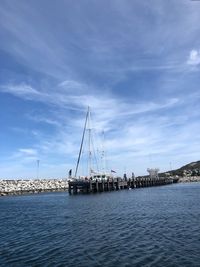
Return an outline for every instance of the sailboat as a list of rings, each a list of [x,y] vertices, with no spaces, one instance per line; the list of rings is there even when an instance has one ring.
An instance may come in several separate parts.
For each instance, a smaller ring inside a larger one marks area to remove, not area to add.
[[[73,179],[84,180],[103,180],[113,178],[113,173],[115,173],[115,172],[111,170],[111,172],[106,172],[104,168],[103,172],[102,170],[99,170],[98,163],[95,170],[93,166],[92,167],[92,162],[93,156],[96,157],[95,154],[92,140],[91,123],[91,114],[90,107],[88,107],[85,120],[82,137],[81,140],[80,148],[77,161],[75,172],[75,175]],[[78,176],[78,174],[81,158],[83,150],[84,143],[85,139],[87,139],[88,143],[87,145],[88,151],[87,153],[88,157],[88,163],[87,174],[85,175]],[[86,138],[86,132],[88,135]],[[104,155],[106,154],[104,153],[103,153]]]

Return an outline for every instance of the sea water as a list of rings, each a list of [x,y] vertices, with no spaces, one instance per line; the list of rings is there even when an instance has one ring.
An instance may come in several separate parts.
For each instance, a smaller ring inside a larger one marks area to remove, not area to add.
[[[86,266],[200,266],[200,183],[192,183],[190,184],[179,184],[130,190],[125,190],[84,195],[69,196],[68,192],[20,196],[0,197],[0,266]]]

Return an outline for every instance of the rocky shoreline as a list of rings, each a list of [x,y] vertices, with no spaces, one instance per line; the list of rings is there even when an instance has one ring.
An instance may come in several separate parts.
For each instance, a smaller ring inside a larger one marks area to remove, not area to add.
[[[178,182],[181,183],[197,182],[200,182],[200,176],[182,176],[184,177],[180,177]]]
[[[0,180],[0,196],[16,195],[31,194],[36,194],[44,192],[59,192],[66,191],[68,188],[68,180],[66,179],[40,179],[36,180]],[[198,182],[200,182],[200,176],[186,176],[182,177],[179,177],[179,183]]]
[[[42,179],[38,180],[0,180],[0,196],[14,195],[31,194],[35,194],[45,192],[57,192],[64,191],[68,189],[68,180],[66,179]]]

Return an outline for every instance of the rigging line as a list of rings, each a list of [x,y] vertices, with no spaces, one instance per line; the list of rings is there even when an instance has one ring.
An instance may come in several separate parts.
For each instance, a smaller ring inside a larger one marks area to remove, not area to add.
[[[91,142],[91,149],[92,147],[94,157],[93,158],[93,166],[96,165],[97,170],[99,173],[99,166],[95,149],[94,138],[96,141],[95,135],[96,133],[94,129],[93,130],[94,131],[91,131],[90,138]],[[90,125],[93,125],[93,118],[91,112],[90,113]],[[91,127],[91,130],[93,129]]]
[[[99,141],[97,137],[96,130],[94,129],[92,133],[92,140],[93,144],[92,142],[94,154],[94,164],[96,164],[97,170],[99,173],[100,167],[101,163],[100,165],[99,152],[99,148],[98,150],[99,145]]]
[[[88,119],[88,151],[89,155],[88,153],[89,158],[88,156],[89,163],[88,174],[90,178],[91,176],[91,165],[92,161],[91,142],[91,112],[89,112]]]
[[[103,158],[104,156],[103,160],[104,162],[103,163],[106,171],[107,169],[108,171],[108,156],[105,144],[105,133],[104,129],[102,133],[103,137]]]
[[[89,112],[89,105],[88,108],[85,122],[84,127],[83,133],[82,137],[81,144],[79,152],[79,154],[77,162],[75,174],[75,178],[76,178],[79,164],[82,150],[84,138],[85,136],[85,134],[87,123]]]
[[[98,173],[99,172],[99,168],[96,154],[95,149],[93,138],[92,134],[91,137],[91,142],[94,156],[94,163],[95,161],[97,168]]]
[[[93,146],[94,155],[94,159],[93,159],[95,166],[96,164],[97,170],[98,172],[103,169],[102,159],[102,155],[100,155],[100,150],[99,150],[101,148],[102,142],[99,138],[99,136],[97,136],[97,134],[96,130],[93,130],[92,133],[91,138],[91,142]],[[93,122],[93,118],[90,112],[90,119],[91,123]],[[95,150],[95,145],[97,148],[97,150]],[[97,126],[96,128],[98,128]],[[95,139],[95,143],[94,141]],[[99,146],[99,149],[98,148]]]
[[[104,172],[106,172],[106,160],[105,155],[106,157],[105,150],[105,138],[104,129],[102,132],[102,164]]]

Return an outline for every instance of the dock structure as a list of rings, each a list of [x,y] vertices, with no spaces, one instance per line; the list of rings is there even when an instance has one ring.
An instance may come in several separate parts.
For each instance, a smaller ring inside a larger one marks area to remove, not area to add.
[[[160,177],[154,177],[156,178],[148,177],[127,178],[123,178],[118,177],[118,178],[99,179],[93,180],[89,180],[77,179],[68,181],[68,188],[69,194],[86,193],[104,192],[109,191],[117,191],[123,189],[132,189],[145,187],[156,186],[165,185],[173,183],[173,179],[172,178]]]

